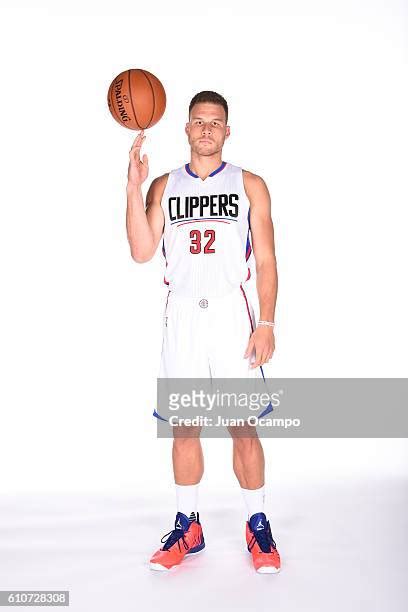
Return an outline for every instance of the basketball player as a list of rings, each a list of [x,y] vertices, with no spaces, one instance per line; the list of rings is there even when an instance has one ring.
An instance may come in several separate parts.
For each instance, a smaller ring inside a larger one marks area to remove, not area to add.
[[[141,186],[148,176],[148,158],[145,153],[140,160],[140,150],[145,138],[143,130],[137,135],[130,152],[127,192],[127,232],[132,258],[139,263],[149,261],[154,255],[161,240],[166,266],[164,281],[169,287],[164,313],[163,344],[159,377],[225,378],[263,376],[262,365],[270,359],[274,351],[274,315],[277,291],[277,276],[270,197],[266,184],[261,177],[222,160],[222,148],[230,133],[227,101],[220,95],[210,90],[195,94],[189,105],[189,117],[185,130],[191,150],[190,161],[152,181],[144,203]],[[186,555],[202,550],[205,544],[197,507],[199,484],[203,474],[203,455],[199,436],[183,435],[178,432],[174,435],[172,455],[177,503],[176,525],[150,560],[151,570],[167,570],[178,565]],[[256,570],[261,573],[277,573],[280,568],[280,559],[265,512],[264,453],[255,429],[243,435],[242,427],[228,427],[233,440],[233,469],[241,488],[247,512],[246,541]],[[252,249],[255,258],[260,312],[260,319],[255,325],[254,312],[242,286],[249,277],[248,262]],[[162,418],[155,410],[154,416]]]

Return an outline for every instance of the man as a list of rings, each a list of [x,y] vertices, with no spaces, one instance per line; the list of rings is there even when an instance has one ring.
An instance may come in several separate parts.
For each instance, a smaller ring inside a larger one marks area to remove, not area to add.
[[[136,138],[130,152],[127,192],[127,231],[132,258],[140,264],[153,258],[162,237],[166,268],[164,281],[169,287],[164,315],[163,344],[159,377],[226,378],[263,376],[262,365],[271,359],[274,349],[274,315],[277,291],[277,278],[270,196],[266,185],[261,177],[222,160],[222,148],[230,133],[227,101],[216,92],[204,91],[195,95],[189,104],[189,119],[185,128],[191,150],[190,162],[153,180],[147,194],[145,210],[141,187],[148,175],[148,159],[146,153],[140,160],[140,150],[145,138],[143,129]],[[167,570],[179,564],[185,556],[202,550],[205,544],[197,508],[199,483],[203,474],[203,456],[198,429],[196,437],[179,432],[174,435],[172,454],[177,503],[175,526],[162,547],[151,557],[150,568],[158,570]],[[251,431],[244,435],[241,427],[228,427],[233,440],[233,468],[240,485],[247,510],[246,539],[255,569],[262,573],[274,573],[280,570],[280,559],[264,509],[265,490],[263,449],[258,436]],[[261,320],[255,325],[253,309],[242,286],[249,277],[248,261],[253,248],[255,259]],[[161,418],[155,410],[154,416]]]

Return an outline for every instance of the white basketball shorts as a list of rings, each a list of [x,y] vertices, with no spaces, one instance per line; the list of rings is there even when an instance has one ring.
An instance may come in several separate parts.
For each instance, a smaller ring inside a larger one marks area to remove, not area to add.
[[[177,295],[170,290],[168,293],[163,316],[163,338],[159,378],[264,378],[262,365],[253,369],[248,366],[255,360],[255,353],[244,359],[249,339],[255,327],[254,310],[241,285],[226,296],[193,298]],[[153,415],[161,418],[155,410]]]

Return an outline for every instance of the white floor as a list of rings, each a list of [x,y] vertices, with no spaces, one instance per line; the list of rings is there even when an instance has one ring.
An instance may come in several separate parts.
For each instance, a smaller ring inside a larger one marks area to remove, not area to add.
[[[242,506],[237,507],[235,497],[217,494],[208,496],[199,504],[207,547],[204,552],[185,560],[182,566],[169,573],[151,572],[148,567],[149,557],[159,545],[161,536],[171,529],[174,521],[174,499],[172,490],[158,499],[117,496],[60,496],[3,497],[0,510],[0,589],[70,590],[70,609],[76,612],[90,612],[150,610],[208,610],[311,611],[401,612],[408,609],[407,580],[408,567],[407,490],[404,480],[294,486],[274,485],[276,508],[270,515],[273,533],[282,557],[282,572],[276,575],[259,575],[253,570],[249,553],[245,550]]]

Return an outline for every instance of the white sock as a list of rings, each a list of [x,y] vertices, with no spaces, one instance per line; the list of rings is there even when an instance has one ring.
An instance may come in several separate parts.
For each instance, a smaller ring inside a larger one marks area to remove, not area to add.
[[[190,518],[193,512],[197,517],[198,495],[198,491],[199,483],[192,485],[181,485],[175,484],[176,489],[177,507],[177,511],[181,512]]]
[[[248,514],[248,520],[253,514],[257,513],[264,512],[265,494],[265,484],[263,486],[257,489],[246,489],[241,487],[241,489],[247,510]]]

